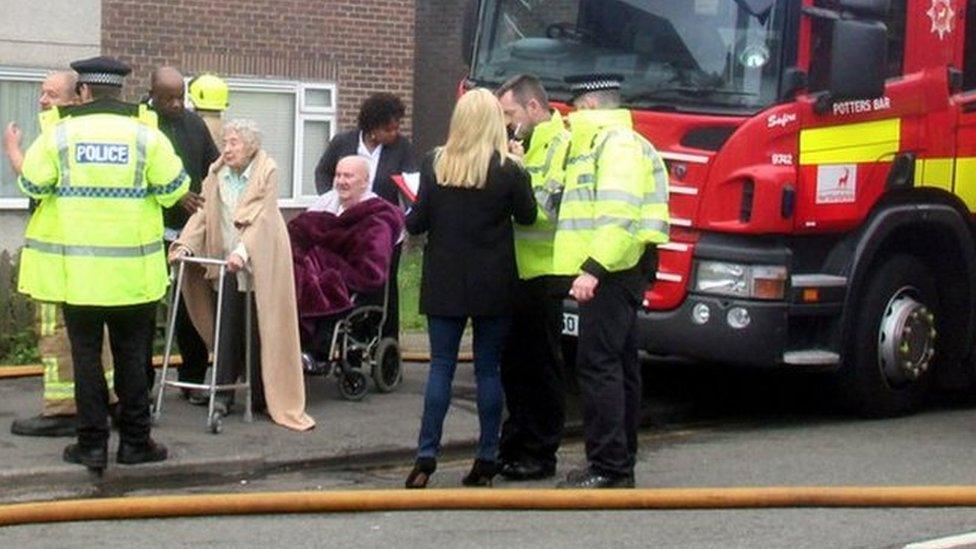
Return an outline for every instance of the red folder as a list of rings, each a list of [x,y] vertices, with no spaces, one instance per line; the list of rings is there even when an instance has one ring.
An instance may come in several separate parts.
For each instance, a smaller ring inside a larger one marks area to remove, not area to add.
[[[403,197],[411,204],[417,201],[417,197],[416,192],[410,188],[403,176],[403,174],[393,174],[391,177]]]

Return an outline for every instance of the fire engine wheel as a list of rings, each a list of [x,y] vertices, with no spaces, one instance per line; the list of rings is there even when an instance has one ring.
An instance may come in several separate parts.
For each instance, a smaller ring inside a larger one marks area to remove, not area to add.
[[[842,389],[850,405],[861,414],[873,417],[883,417],[909,413],[917,406],[933,377],[931,373],[936,353],[938,306],[938,293],[931,270],[913,256],[897,255],[885,260],[871,276],[860,300],[854,305],[857,316],[855,330],[847,352],[848,360],[841,375]]]

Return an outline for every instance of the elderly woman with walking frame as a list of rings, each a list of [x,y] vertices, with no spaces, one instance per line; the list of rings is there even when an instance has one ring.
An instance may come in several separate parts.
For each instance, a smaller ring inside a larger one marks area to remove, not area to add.
[[[257,313],[254,318],[256,339],[251,342],[255,369],[253,379],[256,411],[265,409],[275,423],[300,431],[311,429],[315,423],[305,412],[305,399],[290,245],[285,223],[277,205],[278,175],[276,164],[261,147],[260,134],[255,123],[249,120],[235,120],[223,125],[223,154],[211,167],[203,185],[204,206],[192,216],[171,249],[171,262],[184,254],[225,259],[229,275],[224,277],[219,358],[216,382],[221,385],[233,383],[241,376],[246,353],[245,324],[247,289],[252,290]],[[192,321],[209,347],[213,346],[215,307],[219,271],[218,267],[187,264],[183,294]],[[234,393],[225,392],[218,395],[217,410],[225,414],[230,412]]]

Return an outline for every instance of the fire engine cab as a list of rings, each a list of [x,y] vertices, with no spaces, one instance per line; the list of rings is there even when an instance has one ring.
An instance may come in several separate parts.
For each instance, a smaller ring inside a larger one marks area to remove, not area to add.
[[[622,95],[639,131],[650,140],[669,165],[670,180],[671,243],[661,246],[657,280],[648,288],[640,318],[642,348],[654,355],[673,355],[731,364],[833,372],[847,403],[868,416],[909,412],[933,385],[970,383],[976,376],[973,354],[976,319],[976,246],[972,211],[976,210],[976,0],[483,0],[473,3],[464,42],[472,65],[466,85],[493,88],[517,73],[538,74],[558,104],[568,99],[565,75],[600,71],[624,74]],[[566,332],[573,332],[573,303],[566,308]]]

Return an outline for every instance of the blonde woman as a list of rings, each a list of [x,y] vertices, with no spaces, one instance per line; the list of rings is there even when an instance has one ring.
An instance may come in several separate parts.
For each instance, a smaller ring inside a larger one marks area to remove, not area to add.
[[[503,111],[496,97],[488,90],[478,88],[461,96],[452,116],[447,143],[430,154],[422,166],[418,200],[407,217],[407,228],[411,234],[427,233],[420,293],[420,311],[428,317],[431,360],[415,467],[406,480],[407,488],[423,488],[436,468],[443,422],[450,404],[451,388],[461,336],[469,317],[473,325],[477,401],[481,431],[474,465],[462,483],[471,486],[489,486],[495,473],[503,402],[499,362],[508,331],[517,276],[514,256],[512,219],[521,224],[532,224],[536,215],[536,204],[531,191],[530,178],[515,158],[509,155]]]

